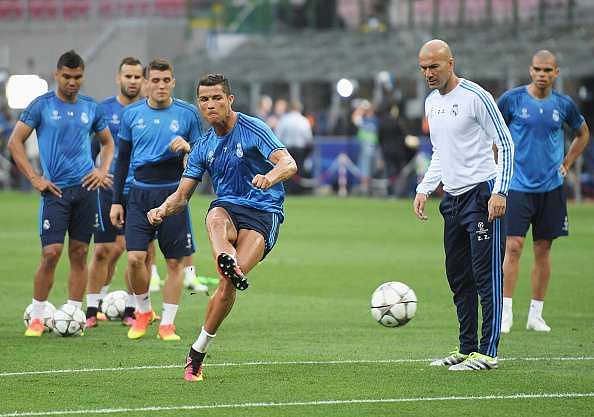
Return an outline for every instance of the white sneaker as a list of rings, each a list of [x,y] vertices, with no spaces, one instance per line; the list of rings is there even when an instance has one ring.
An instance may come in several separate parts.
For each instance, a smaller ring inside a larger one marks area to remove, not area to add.
[[[161,282],[160,277],[157,275],[152,275],[150,279],[149,291],[152,292],[157,292],[160,290],[160,286]]]
[[[527,322],[526,329],[529,330],[533,330],[541,332],[550,332],[551,329],[546,323],[542,317],[529,317]]]
[[[513,316],[512,312],[506,312],[504,309],[502,314],[501,329],[501,333],[509,333],[513,324]]]

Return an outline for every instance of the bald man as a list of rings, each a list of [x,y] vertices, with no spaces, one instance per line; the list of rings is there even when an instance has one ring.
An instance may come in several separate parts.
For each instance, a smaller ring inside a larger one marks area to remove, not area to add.
[[[506,206],[506,196],[512,176],[513,144],[510,133],[491,95],[477,84],[458,77],[454,71],[454,59],[448,45],[440,40],[432,40],[423,45],[419,53],[419,66],[431,91],[425,102],[425,115],[428,121],[433,153],[427,172],[418,187],[413,206],[416,216],[421,220],[428,220],[423,208],[428,197],[442,182],[445,195],[440,205],[440,211],[444,219],[444,246],[446,258],[446,274],[456,307],[459,324],[459,347],[444,358],[431,362],[432,366],[446,366],[453,372],[498,369],[497,353],[500,333],[502,305],[502,267],[505,245],[505,228],[503,224]],[[482,328],[480,344],[478,338],[478,302],[479,296],[482,309]],[[499,164],[495,159],[493,148],[497,148]]]
[[[519,263],[527,230],[532,226],[534,261],[531,275],[532,281],[532,295],[526,329],[547,333],[551,330],[542,317],[543,304],[551,273],[550,255],[553,239],[568,235],[568,224],[566,198],[563,188],[564,177],[577,158],[587,146],[589,139],[589,130],[573,99],[554,90],[553,85],[559,73],[556,56],[548,51],[542,50],[533,55],[530,70],[531,83],[508,91],[500,99],[498,105],[511,132],[516,149],[514,161],[515,172],[510,186],[507,236],[504,266],[504,287],[502,333],[509,333],[513,324],[512,299],[519,272]],[[576,134],[567,153],[564,157],[564,130],[565,124]]]

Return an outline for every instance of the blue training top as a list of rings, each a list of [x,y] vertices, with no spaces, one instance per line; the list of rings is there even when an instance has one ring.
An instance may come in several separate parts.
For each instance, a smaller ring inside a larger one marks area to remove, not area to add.
[[[573,100],[569,97],[554,90],[546,99],[538,99],[530,95],[526,86],[521,86],[505,92],[498,101],[498,105],[511,133],[515,146],[514,173],[510,189],[523,192],[546,192],[554,189],[562,185],[563,178],[558,171],[564,156],[564,124],[568,125],[571,129],[576,130],[582,126],[584,119]]]
[[[93,170],[94,166],[91,154],[90,141],[91,133],[101,131],[107,127],[102,117],[98,104],[93,98],[79,94],[75,103],[65,102],[58,98],[53,90],[34,99],[20,116],[19,120],[36,130],[43,175],[59,187],[67,187],[81,184],[82,179]]]
[[[169,148],[171,141],[178,136],[183,137],[191,146],[199,139],[202,133],[201,122],[195,107],[179,99],[174,99],[169,107],[161,109],[155,109],[149,106],[147,100],[143,99],[126,107],[121,117],[120,129],[118,135],[121,140],[127,142],[132,147],[129,170],[134,173],[134,183],[141,185],[145,183],[151,184],[174,185],[178,183],[183,171],[183,154],[171,152]]]
[[[255,174],[267,174],[274,166],[268,159],[275,150],[284,148],[284,146],[265,123],[259,119],[237,112],[237,122],[230,132],[223,136],[218,136],[212,127],[192,150],[183,176],[201,181],[205,170],[211,176],[214,190],[217,196],[217,201],[223,201],[268,212],[278,213],[283,216],[284,189],[281,182],[266,190],[256,188],[251,184]]]
[[[118,135],[119,133],[121,121],[121,116],[126,106],[125,106],[118,101],[116,96],[110,96],[98,104],[102,112],[104,120],[109,128],[113,138],[115,147],[114,152],[114,157],[109,172],[114,174],[117,158],[119,141],[120,139]],[[124,194],[128,194],[131,185],[133,180],[133,171],[130,170],[126,179],[123,192]]]

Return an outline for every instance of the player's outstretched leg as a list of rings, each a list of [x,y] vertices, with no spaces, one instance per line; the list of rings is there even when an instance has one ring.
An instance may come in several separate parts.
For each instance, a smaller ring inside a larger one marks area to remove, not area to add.
[[[217,267],[221,275],[229,279],[235,288],[242,291],[247,289],[249,285],[247,279],[239,267],[234,257],[226,253],[220,253],[217,258]]]

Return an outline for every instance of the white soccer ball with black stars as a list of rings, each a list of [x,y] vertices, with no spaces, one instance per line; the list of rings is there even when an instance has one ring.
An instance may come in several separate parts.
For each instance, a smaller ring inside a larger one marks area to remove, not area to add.
[[[65,304],[55,310],[51,322],[53,331],[59,335],[64,337],[78,335],[83,333],[86,319],[85,313],[81,309],[69,304]]]
[[[400,282],[393,281],[381,284],[373,293],[371,300],[371,313],[374,319],[383,326],[390,327],[397,327],[405,325],[415,316],[417,307],[417,297],[413,290],[407,285]]]
[[[55,309],[54,305],[48,301],[45,306],[42,319],[45,328],[44,331],[47,332],[52,332],[51,324],[51,320],[53,316]],[[23,314],[23,320],[26,327],[28,327],[30,323],[31,319],[31,315],[33,308],[33,304],[29,304],[26,308]]]
[[[102,301],[101,308],[102,312],[106,315],[109,320],[118,320],[122,318],[124,313],[128,296],[128,292],[121,290],[117,290],[111,292],[106,295]]]

